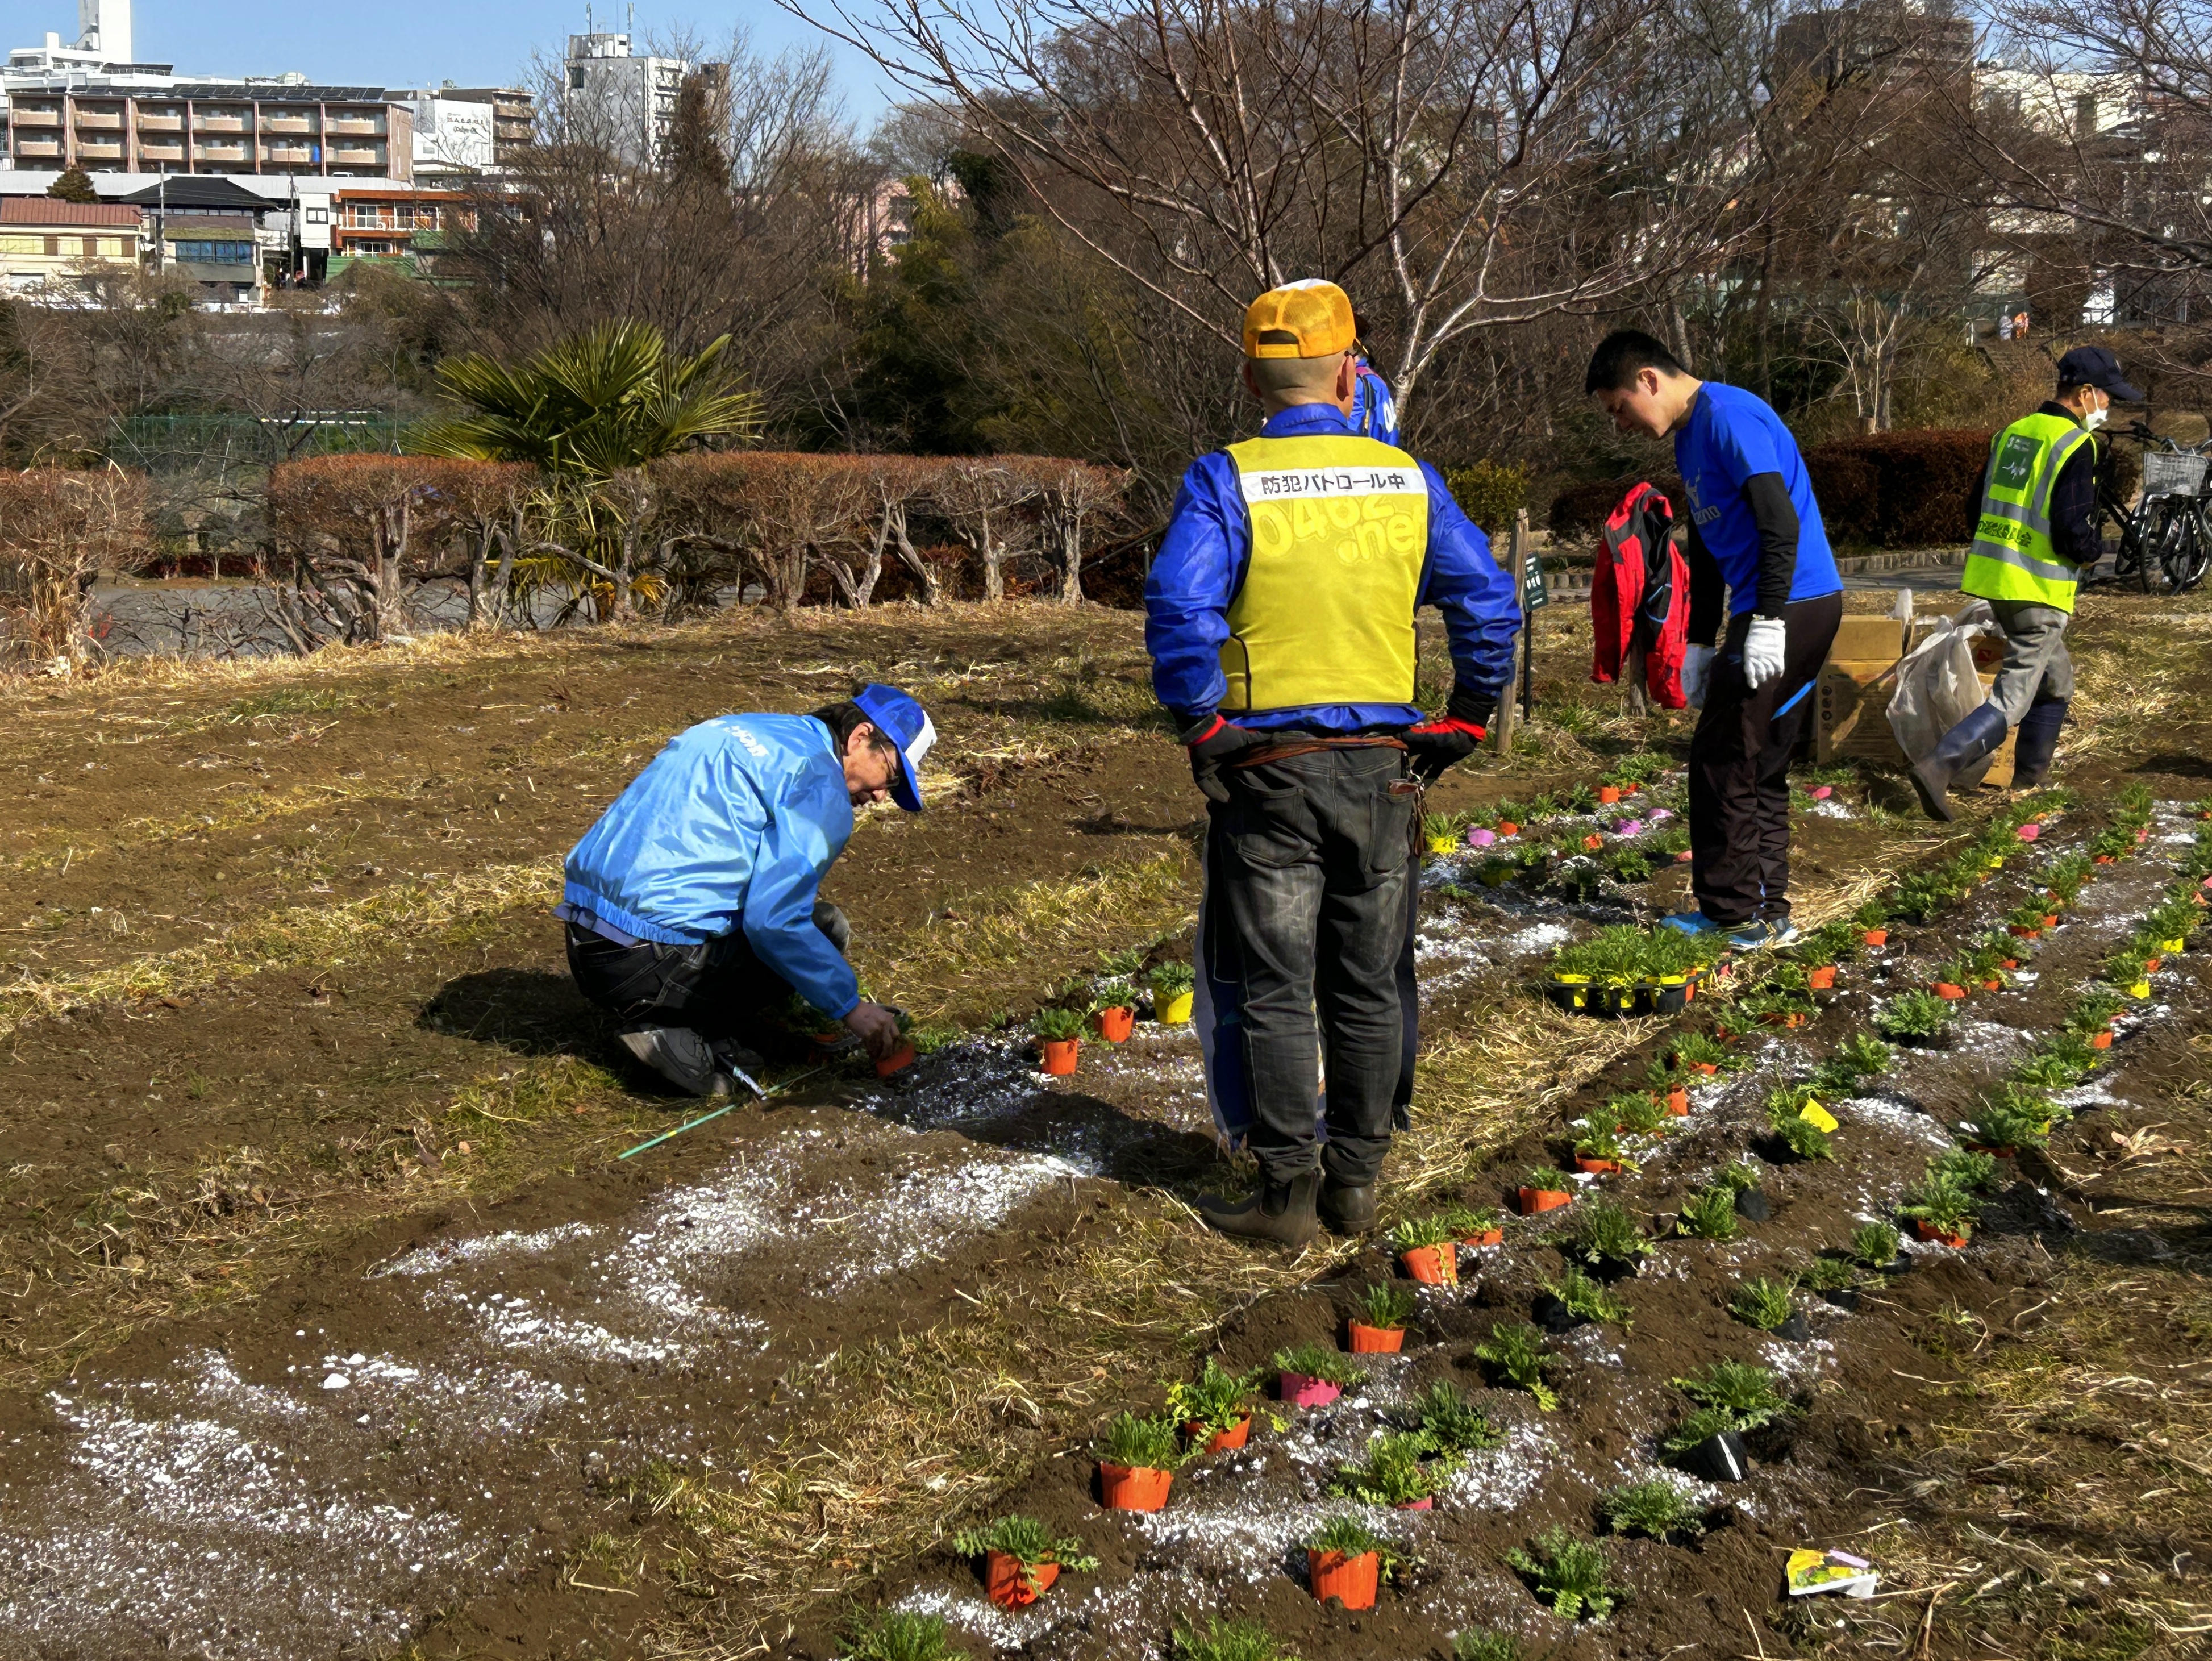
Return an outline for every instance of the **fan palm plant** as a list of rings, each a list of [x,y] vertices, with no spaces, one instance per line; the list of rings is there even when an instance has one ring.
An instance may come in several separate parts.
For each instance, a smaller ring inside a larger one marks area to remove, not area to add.
[[[760,423],[760,398],[734,387],[725,359],[726,335],[692,356],[672,352],[659,328],[625,319],[586,329],[514,363],[474,353],[447,360],[437,370],[441,389],[463,412],[413,429],[406,441],[412,453],[457,459],[526,462],[538,466],[544,480],[534,502],[547,533],[518,563],[518,570],[568,586],[617,617],[630,612],[634,597],[657,598],[664,585],[641,549],[653,500],[644,469],[653,461],[710,438],[748,436]]]

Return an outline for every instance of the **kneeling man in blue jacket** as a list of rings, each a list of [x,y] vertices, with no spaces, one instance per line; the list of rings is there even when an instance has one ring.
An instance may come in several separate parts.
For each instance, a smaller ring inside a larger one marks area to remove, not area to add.
[[[845,702],[806,715],[731,714],[678,733],[609,808],[566,858],[564,904],[569,967],[585,997],[619,1018],[623,1047],[673,1085],[698,1097],[728,1094],[733,1071],[760,1065],[739,1036],[781,1010],[792,993],[843,1025],[878,1059],[890,1054],[899,1042],[895,1014],[861,996],[845,954],[850,931],[841,911],[817,897],[821,880],[854,833],[854,807],[891,799],[908,812],[922,810],[917,771],[936,734],[922,706],[895,687],[872,684]]]

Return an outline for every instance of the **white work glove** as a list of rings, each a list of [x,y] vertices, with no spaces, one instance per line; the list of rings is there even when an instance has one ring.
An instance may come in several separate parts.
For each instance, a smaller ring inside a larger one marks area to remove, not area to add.
[[[1691,644],[1687,647],[1681,672],[1681,680],[1687,708],[1703,709],[1710,682],[1711,666],[1717,653],[1715,647]]]
[[[1742,658],[1746,685],[1753,691],[1784,672],[1786,630],[1783,619],[1754,617],[1748,628]]]

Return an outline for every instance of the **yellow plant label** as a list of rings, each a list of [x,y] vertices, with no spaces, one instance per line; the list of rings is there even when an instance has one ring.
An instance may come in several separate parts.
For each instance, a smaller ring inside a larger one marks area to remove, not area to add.
[[[1802,1110],[1799,1116],[1824,1132],[1833,1134],[1839,1127],[1839,1122],[1815,1099],[1808,1102]]]

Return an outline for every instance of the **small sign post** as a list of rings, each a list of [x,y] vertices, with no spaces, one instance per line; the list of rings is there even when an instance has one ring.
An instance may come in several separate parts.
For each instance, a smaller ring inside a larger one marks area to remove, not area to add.
[[[1529,545],[1526,508],[1518,511],[1513,533],[1513,549],[1520,575],[1520,591],[1522,612],[1521,714],[1523,721],[1533,717],[1534,611],[1551,603],[1540,557]]]

